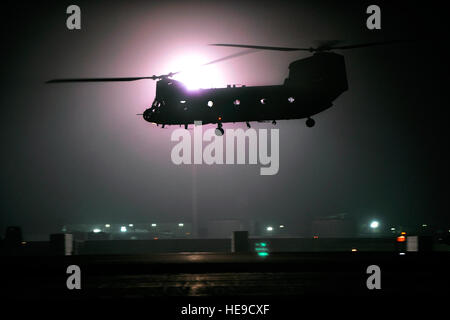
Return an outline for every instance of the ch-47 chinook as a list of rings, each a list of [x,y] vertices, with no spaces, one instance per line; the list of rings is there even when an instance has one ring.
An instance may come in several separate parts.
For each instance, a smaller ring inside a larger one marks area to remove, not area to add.
[[[145,120],[163,127],[167,125],[184,125],[186,129],[196,121],[200,121],[204,124],[217,124],[216,134],[221,136],[224,132],[221,124],[243,122],[250,128],[250,122],[255,121],[261,122],[270,121],[276,125],[276,120],[299,119],[306,118],[307,127],[313,127],[315,123],[313,116],[331,107],[335,99],[348,89],[344,56],[331,51],[336,50],[351,49],[391,43],[394,42],[375,42],[351,45],[339,45],[340,41],[327,41],[316,47],[304,48],[275,47],[237,44],[211,44],[215,46],[246,48],[246,51],[235,54],[203,64],[207,65],[259,50],[294,51],[306,51],[312,53],[311,56],[294,61],[289,66],[289,74],[282,85],[256,86],[229,86],[222,88],[201,89],[193,91],[187,90],[183,83],[171,78],[179,72],[160,75],[133,77],[107,78],[86,78],[54,79],[46,83],[88,82],[129,81],[148,79],[157,80],[155,99],[150,107],[144,111],[142,115]]]

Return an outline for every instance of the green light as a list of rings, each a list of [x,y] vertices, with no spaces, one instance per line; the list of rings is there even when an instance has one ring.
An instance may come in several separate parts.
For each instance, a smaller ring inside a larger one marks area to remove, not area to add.
[[[267,256],[270,255],[266,252],[258,252],[258,256]]]
[[[259,244],[263,247],[266,247],[266,243],[263,242]]]

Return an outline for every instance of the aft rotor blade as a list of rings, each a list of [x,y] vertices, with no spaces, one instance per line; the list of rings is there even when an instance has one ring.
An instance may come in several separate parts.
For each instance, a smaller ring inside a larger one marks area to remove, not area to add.
[[[357,44],[350,45],[332,46],[331,46],[327,48],[328,50],[341,49],[351,49],[367,47],[381,45],[395,44],[407,42],[410,42],[410,40],[391,40],[389,41],[385,41],[373,42]]]
[[[312,48],[299,48],[283,47],[263,46],[252,45],[236,44],[209,44],[212,46],[236,47],[243,48],[253,49],[262,50],[286,51],[313,51],[316,49]]]
[[[133,81],[145,79],[150,79],[155,80],[161,78],[158,76],[149,76],[145,77],[126,77],[104,78],[76,78],[56,79],[50,80],[45,83],[60,83],[79,82],[120,82]]]

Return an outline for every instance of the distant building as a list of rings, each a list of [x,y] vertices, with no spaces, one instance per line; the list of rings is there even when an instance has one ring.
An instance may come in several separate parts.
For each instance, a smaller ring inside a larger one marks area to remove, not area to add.
[[[207,223],[207,238],[231,238],[234,231],[248,231],[249,226],[247,222],[242,220],[232,219],[226,220],[212,220]]]
[[[117,224],[111,224],[107,223],[103,224],[74,224],[66,225],[62,228],[62,232],[74,234],[74,240],[140,240],[172,238],[188,238],[192,237],[192,224],[183,222],[173,223],[160,223],[155,222],[151,223],[139,223]]]
[[[346,213],[337,215],[324,217],[312,221],[311,232],[313,237],[328,238],[348,238],[355,237],[356,233],[356,225],[353,219],[351,219]]]

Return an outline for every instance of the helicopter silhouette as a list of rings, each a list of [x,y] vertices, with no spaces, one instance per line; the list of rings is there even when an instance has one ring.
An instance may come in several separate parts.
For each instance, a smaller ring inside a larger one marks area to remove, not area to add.
[[[54,79],[46,83],[133,81],[146,79],[157,80],[155,97],[152,105],[143,112],[142,116],[147,121],[159,125],[163,128],[167,125],[182,125],[186,128],[195,121],[200,121],[204,124],[217,124],[216,135],[223,135],[224,131],[222,127],[223,123],[234,123],[245,122],[249,128],[252,121],[263,122],[271,121],[275,125],[277,120],[300,119],[306,118],[306,127],[313,127],[315,123],[313,116],[331,107],[335,99],[348,90],[348,86],[344,56],[331,51],[359,48],[400,42],[397,41],[374,42],[350,45],[340,45],[340,41],[334,40],[321,42],[317,47],[303,48],[277,47],[237,44],[209,44],[215,46],[243,48],[247,50],[203,64],[205,66],[261,50],[290,51],[306,51],[313,54],[308,57],[296,60],[289,64],[289,74],[282,85],[256,86],[243,86],[229,85],[223,88],[200,89],[193,91],[187,90],[187,86],[171,77],[183,71],[173,72],[163,75],[136,77],[102,78],[82,78]]]

